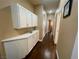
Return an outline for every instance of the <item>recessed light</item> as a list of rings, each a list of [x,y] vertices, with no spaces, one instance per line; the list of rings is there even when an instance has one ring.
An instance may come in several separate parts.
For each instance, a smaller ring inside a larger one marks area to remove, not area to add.
[[[50,14],[54,11],[51,10],[49,10],[48,13]]]
[[[43,10],[43,14],[46,14],[45,10],[44,12]]]

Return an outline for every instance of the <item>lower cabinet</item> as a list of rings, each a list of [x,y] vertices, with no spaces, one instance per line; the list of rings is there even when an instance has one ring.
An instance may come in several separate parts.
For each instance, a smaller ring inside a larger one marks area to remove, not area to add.
[[[28,39],[28,54],[30,52],[39,40],[39,32],[37,32],[34,34],[29,38]]]
[[[28,46],[27,41],[27,39],[22,39],[24,40],[19,40],[7,42],[4,43],[4,46],[6,54],[6,58],[9,59],[21,59],[25,57],[27,55],[28,51],[27,52],[28,47],[26,46]]]
[[[33,39],[34,39],[32,35],[28,40],[28,53],[32,50],[34,43],[33,44]]]
[[[4,42],[4,46],[6,55],[6,59],[19,59],[18,47],[16,46],[18,45],[17,42],[18,41],[13,41],[11,42]]]
[[[8,41],[3,42],[4,44],[5,51],[6,55],[6,59],[21,59],[25,57],[26,55],[30,53],[30,52],[36,44],[37,43],[39,38],[38,37],[39,35],[38,34],[40,33],[36,32],[34,33],[30,36],[24,39],[25,38],[19,39]]]
[[[24,58],[28,53],[28,39],[29,38],[18,41],[18,51],[20,59]]]

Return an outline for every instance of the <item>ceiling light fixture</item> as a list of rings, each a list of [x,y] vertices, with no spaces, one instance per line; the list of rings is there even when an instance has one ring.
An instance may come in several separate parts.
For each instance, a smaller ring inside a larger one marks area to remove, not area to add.
[[[45,13],[47,12],[43,11],[43,15],[47,14]]]
[[[49,10],[48,13],[50,14],[54,11],[51,10]]]

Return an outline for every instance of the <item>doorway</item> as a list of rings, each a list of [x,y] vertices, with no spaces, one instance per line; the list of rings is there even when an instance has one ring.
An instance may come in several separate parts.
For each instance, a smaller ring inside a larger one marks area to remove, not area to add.
[[[53,21],[52,20],[48,20],[48,32],[50,32],[51,34],[53,27]]]

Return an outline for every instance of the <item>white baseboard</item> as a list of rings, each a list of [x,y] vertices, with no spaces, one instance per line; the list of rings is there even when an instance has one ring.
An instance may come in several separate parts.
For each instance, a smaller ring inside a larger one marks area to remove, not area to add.
[[[46,34],[41,38],[43,39],[39,39],[39,42],[42,42]]]
[[[39,39],[39,42],[42,42],[44,37],[41,39]]]
[[[59,59],[59,55],[57,50],[56,49],[57,59]]]
[[[42,42],[44,40],[40,39],[39,42]]]

